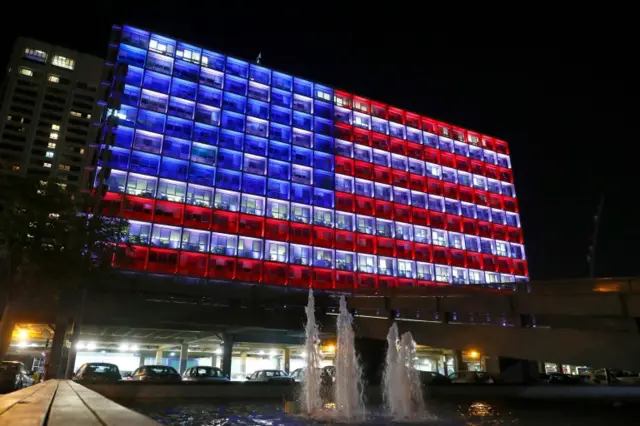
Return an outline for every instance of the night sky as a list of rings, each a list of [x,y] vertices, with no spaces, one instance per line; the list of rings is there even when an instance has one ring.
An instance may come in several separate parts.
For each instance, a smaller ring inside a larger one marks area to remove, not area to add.
[[[184,13],[173,10],[153,16],[141,10],[124,12],[111,1],[105,8],[71,16],[53,12],[20,21],[20,27],[3,24],[0,30],[0,64],[7,62],[13,39],[19,34],[104,57],[111,23],[128,23],[243,59],[254,60],[261,51],[264,65],[504,140],[509,142],[531,276],[535,279],[576,278],[588,274],[586,256],[599,197],[605,196],[596,270],[598,276],[639,276],[640,263],[631,249],[640,238],[640,228],[635,208],[639,169],[633,147],[638,133],[625,131],[625,112],[630,99],[624,56],[617,52],[628,39],[614,33],[588,35],[568,27],[556,34],[545,27],[541,34],[526,33],[531,28],[512,28],[483,31],[457,30],[452,26],[439,33],[427,22],[415,32],[392,31],[382,20],[379,24],[356,25],[348,16],[328,27],[326,19],[306,24],[298,17],[277,17],[251,12],[250,6],[233,11],[222,10],[219,2],[208,3],[213,11]]]

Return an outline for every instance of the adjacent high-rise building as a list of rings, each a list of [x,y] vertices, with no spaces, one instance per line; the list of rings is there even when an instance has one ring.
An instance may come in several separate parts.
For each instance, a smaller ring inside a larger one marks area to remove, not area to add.
[[[104,59],[27,38],[18,38],[14,45],[0,94],[0,172],[39,177],[43,179],[54,178],[72,188],[79,187],[82,167],[93,122],[97,122],[102,110],[98,103],[98,92],[104,66]]]
[[[528,274],[508,145],[503,141],[279,71],[136,28],[114,26],[108,61],[111,67],[109,104],[90,179],[105,194],[100,209],[105,215],[126,217],[130,223],[128,241],[135,247],[118,260],[118,267],[150,272],[305,287],[346,289],[444,284],[505,283],[527,280]]]

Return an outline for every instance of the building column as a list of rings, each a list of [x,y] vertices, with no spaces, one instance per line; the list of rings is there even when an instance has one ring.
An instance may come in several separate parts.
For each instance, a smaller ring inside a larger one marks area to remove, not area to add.
[[[213,367],[217,367],[217,363],[218,359],[217,354],[215,354],[215,353],[211,355],[211,366]]]
[[[285,348],[284,351],[284,358],[283,356],[284,362],[284,369],[289,375],[290,371],[290,348]]]
[[[560,373],[564,373],[563,372],[562,364],[556,363],[556,372]]]
[[[73,376],[76,359],[77,351],[77,344],[79,340],[80,326],[78,322],[73,323],[73,329],[72,333],[70,337],[70,345],[68,350],[67,355],[66,367],[64,377],[65,379],[69,379]]]
[[[48,364],[46,379],[54,379],[62,376],[61,365],[62,357],[68,324],[67,318],[61,315],[57,320],[51,347],[48,356],[47,364]]]
[[[247,353],[248,352],[245,351],[241,352],[241,366],[240,370],[244,377],[247,373],[246,369],[246,365]]]
[[[232,355],[234,341],[232,335],[225,335],[223,344],[222,365],[222,371],[230,377],[231,377],[231,373]]]
[[[186,370],[188,357],[188,343],[182,343],[181,345],[180,358],[180,369],[179,373],[182,374]]]
[[[5,356],[9,349],[12,338],[13,331],[15,327],[15,323],[11,317],[11,310],[9,304],[0,307],[4,311],[0,313],[1,317],[0,322],[0,359],[4,359]]]
[[[139,367],[141,367],[145,365],[145,354],[141,352],[139,356]]]
[[[467,367],[466,363],[463,362],[463,355],[462,350],[458,350],[454,351],[454,367],[456,370],[456,372],[460,372],[467,371]]]
[[[156,355],[155,360],[156,365],[162,365],[163,359],[163,350],[160,348],[159,347],[156,351]]]
[[[501,373],[499,357],[495,356],[490,356],[485,358],[485,370],[487,373],[494,374],[496,375]]]

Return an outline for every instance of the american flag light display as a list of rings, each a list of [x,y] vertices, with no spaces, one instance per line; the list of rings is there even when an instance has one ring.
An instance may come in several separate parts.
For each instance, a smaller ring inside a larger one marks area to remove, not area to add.
[[[329,87],[128,26],[115,26],[109,54],[114,71],[110,86],[110,100],[99,150],[112,152],[98,155],[96,172],[103,168],[111,169],[101,209],[104,215],[125,217],[131,222],[127,239],[136,250],[127,250],[116,266],[124,269],[292,286],[340,289],[527,281],[528,274],[508,148],[505,142]]]

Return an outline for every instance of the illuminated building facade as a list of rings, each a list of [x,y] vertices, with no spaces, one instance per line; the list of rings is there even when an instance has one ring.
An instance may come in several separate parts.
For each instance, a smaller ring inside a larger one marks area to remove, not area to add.
[[[101,210],[105,215],[126,217],[130,222],[129,241],[135,248],[116,262],[123,269],[293,286],[337,289],[526,281],[528,273],[507,143],[342,91],[132,27],[116,25],[113,32],[109,60],[112,67],[107,115],[97,151],[93,183],[106,182]]]

